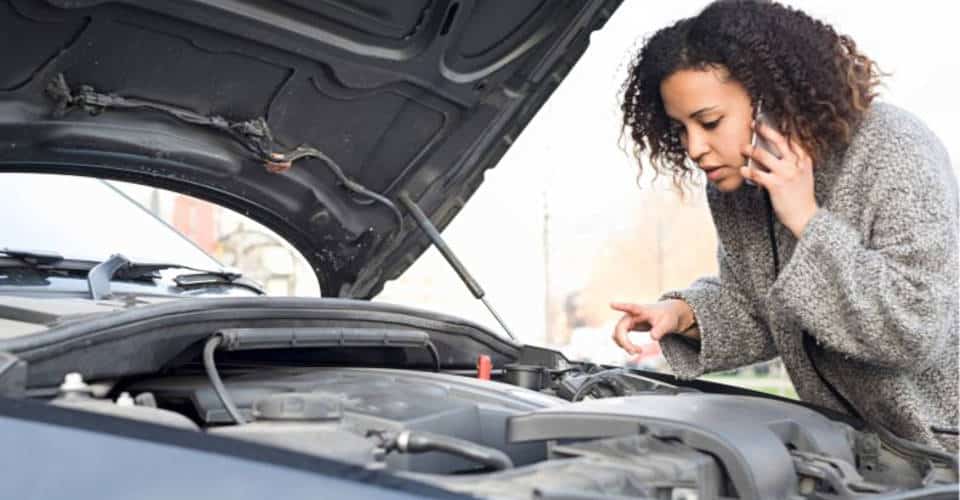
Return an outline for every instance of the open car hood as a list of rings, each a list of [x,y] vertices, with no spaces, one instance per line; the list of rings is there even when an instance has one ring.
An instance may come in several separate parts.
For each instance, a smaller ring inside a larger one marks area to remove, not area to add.
[[[250,0],[179,0],[171,3],[145,0],[1,0],[0,21],[0,171],[27,171],[97,176],[152,185],[202,198],[243,213],[273,229],[297,248],[315,269],[324,296],[371,297],[412,263],[429,243],[399,200],[404,193],[442,229],[483,181],[483,171],[496,163],[586,49],[591,32],[602,26],[622,0],[519,0],[507,2],[472,0],[289,0],[273,2]]]

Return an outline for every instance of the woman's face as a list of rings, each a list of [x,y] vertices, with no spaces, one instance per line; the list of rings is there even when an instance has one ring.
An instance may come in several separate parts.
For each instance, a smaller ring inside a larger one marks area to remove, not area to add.
[[[681,140],[690,158],[706,173],[707,179],[721,191],[728,192],[738,189],[744,182],[739,169],[746,164],[746,159],[741,153],[743,146],[750,143],[753,112],[750,98],[742,85],[728,78],[728,73],[723,67],[700,70],[680,70],[663,80],[660,87],[663,103],[667,114],[680,131]]]

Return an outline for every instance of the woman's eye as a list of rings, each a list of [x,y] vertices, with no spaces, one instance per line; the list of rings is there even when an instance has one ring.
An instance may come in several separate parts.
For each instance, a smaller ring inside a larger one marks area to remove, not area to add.
[[[702,125],[705,129],[710,130],[712,130],[716,128],[721,120],[722,119],[718,119],[711,122],[703,123]]]

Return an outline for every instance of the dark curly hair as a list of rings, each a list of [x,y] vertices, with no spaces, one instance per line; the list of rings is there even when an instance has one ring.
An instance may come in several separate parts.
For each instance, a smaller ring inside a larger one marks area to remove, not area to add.
[[[763,0],[720,0],[709,5],[697,16],[685,19],[659,31],[649,38],[632,62],[622,90],[623,134],[628,131],[633,143],[633,154],[639,163],[647,149],[656,174],[671,174],[678,188],[691,179],[696,169],[686,161],[687,154],[680,141],[679,129],[672,124],[665,111],[660,94],[660,82],[678,70],[725,67],[732,79],[742,84],[753,103],[762,98],[765,110],[776,119],[778,128],[788,137],[798,141],[811,155],[816,163],[849,144],[853,132],[876,95],[875,89],[882,74],[874,62],[859,52],[853,40],[836,32],[830,25],[814,19],[799,10]]]

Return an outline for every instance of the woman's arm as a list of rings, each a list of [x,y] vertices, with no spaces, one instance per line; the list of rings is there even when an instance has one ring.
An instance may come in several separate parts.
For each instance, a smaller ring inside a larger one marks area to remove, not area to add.
[[[777,352],[767,327],[758,312],[755,303],[747,298],[728,266],[722,247],[718,251],[719,277],[700,278],[685,290],[666,293],[661,299],[680,299],[687,303],[693,310],[700,341],[691,340],[689,336],[669,335],[662,338],[661,345],[664,356],[677,376],[684,378],[696,378],[704,373],[729,369],[771,359],[776,356]]]
[[[958,206],[956,180],[950,171],[947,155],[937,141],[919,141],[915,138],[874,151],[874,168],[867,170],[872,178],[863,179],[866,191],[862,198],[864,206],[837,208],[863,211],[864,219],[856,229],[835,210],[819,209],[805,228],[790,260],[771,290],[770,299],[796,318],[802,327],[827,348],[867,363],[899,369],[922,369],[935,353],[944,349],[949,335],[957,335],[958,283]]]

